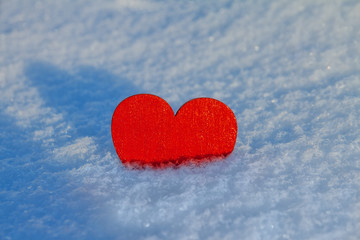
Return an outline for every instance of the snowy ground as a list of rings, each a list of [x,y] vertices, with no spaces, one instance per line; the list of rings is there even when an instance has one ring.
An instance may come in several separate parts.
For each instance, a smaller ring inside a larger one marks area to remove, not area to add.
[[[187,1],[183,3],[139,0],[99,1],[32,1],[4,0],[0,3],[0,239],[328,239],[360,239],[360,1]],[[233,154],[224,161],[210,164],[200,168],[185,167],[160,171],[149,170],[143,171],[126,169],[121,165],[113,147],[110,132],[111,117],[116,106],[122,99],[136,93],[149,93],[158,95],[168,101],[175,111],[186,101],[201,96],[217,98],[232,108],[238,120],[238,139]]]

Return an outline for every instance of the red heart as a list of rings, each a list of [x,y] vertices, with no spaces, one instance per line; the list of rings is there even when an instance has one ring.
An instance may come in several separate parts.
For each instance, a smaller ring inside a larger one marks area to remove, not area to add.
[[[237,122],[234,114],[228,106],[217,100],[209,98],[198,98],[187,102],[179,109],[175,116],[173,111],[169,104],[159,97],[148,94],[139,94],[127,98],[120,103],[115,110],[113,115],[111,128],[112,136],[116,152],[123,163],[135,166],[151,166],[156,167],[172,165],[177,165],[188,162],[190,159],[201,161],[214,157],[225,156],[229,154],[233,151],[235,145],[237,134]]]

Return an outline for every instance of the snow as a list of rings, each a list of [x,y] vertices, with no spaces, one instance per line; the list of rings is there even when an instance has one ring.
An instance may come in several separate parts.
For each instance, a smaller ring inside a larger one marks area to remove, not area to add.
[[[210,1],[163,2],[159,1],[91,1],[4,1],[0,2],[0,239],[278,239],[360,239],[360,5],[358,1]],[[110,126],[112,113],[120,100],[137,93],[154,93],[168,101],[175,111],[185,102],[196,97],[213,97],[226,103],[236,114],[239,128],[237,141],[233,154],[224,160],[199,167],[159,170],[129,170],[122,166],[112,145]]]

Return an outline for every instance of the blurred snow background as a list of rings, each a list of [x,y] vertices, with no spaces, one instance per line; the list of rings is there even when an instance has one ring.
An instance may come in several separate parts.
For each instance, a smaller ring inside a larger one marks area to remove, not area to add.
[[[2,0],[0,4],[0,239],[329,239],[360,239],[360,1],[198,1],[174,2],[132,0],[104,1],[34,1]],[[145,92],[158,95],[168,101],[175,110],[192,98],[203,96],[217,98],[232,108],[238,119],[239,131],[234,153],[224,161],[198,168],[184,167],[179,169],[137,171],[124,169],[113,148],[110,132],[111,116],[117,104],[128,95]]]

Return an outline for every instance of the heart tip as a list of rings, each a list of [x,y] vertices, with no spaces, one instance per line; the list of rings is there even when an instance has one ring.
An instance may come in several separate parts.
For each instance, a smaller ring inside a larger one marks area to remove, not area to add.
[[[227,154],[213,155],[204,155],[192,157],[191,158],[187,157],[181,157],[177,159],[153,162],[145,162],[137,160],[134,160],[122,161],[123,165],[127,168],[133,170],[156,169],[156,170],[169,169],[177,169],[184,166],[194,166],[199,167],[204,166],[212,162],[216,162],[225,160],[226,157],[232,153],[225,153]]]

